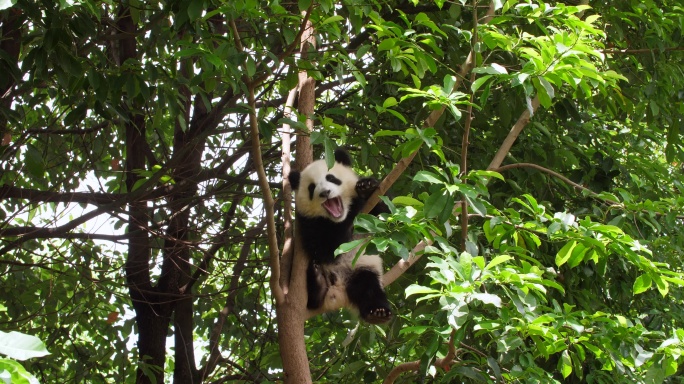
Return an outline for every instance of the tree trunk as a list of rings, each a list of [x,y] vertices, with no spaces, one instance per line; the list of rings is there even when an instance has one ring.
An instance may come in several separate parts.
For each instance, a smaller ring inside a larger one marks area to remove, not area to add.
[[[289,288],[289,292],[286,296],[285,302],[278,305],[276,309],[277,316],[279,345],[284,371],[284,382],[288,384],[303,384],[312,383],[304,334],[304,327],[306,319],[306,272],[307,262],[298,238],[298,232],[295,227],[295,251]]]

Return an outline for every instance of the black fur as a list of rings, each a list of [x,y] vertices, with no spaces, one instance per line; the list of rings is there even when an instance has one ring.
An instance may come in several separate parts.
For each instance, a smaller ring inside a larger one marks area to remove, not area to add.
[[[368,322],[374,324],[387,322],[391,317],[391,312],[387,298],[380,281],[380,277],[376,272],[369,269],[359,268],[354,270],[346,285],[346,289],[350,302],[354,303],[358,307],[361,317]]]
[[[350,155],[345,150],[341,149],[337,149],[336,151],[335,149],[334,155],[335,161],[351,168],[352,162]]]
[[[356,196],[352,200],[348,213],[344,221],[336,223],[324,217],[308,217],[296,213],[296,224],[299,228],[303,247],[310,258],[310,262],[307,271],[307,287],[308,297],[307,308],[312,309],[321,308],[329,286],[334,285],[337,279],[346,278],[346,292],[350,302],[359,310],[361,318],[370,323],[384,323],[391,319],[391,309],[377,272],[367,268],[356,268],[352,270],[350,265],[341,267],[339,271],[345,272],[349,276],[337,276],[335,272],[336,267],[323,269],[322,266],[333,266],[338,261],[333,253],[342,244],[352,240],[354,219],[360,212],[371,195],[379,185],[379,181],[373,178],[360,178],[355,187]],[[351,158],[345,150],[335,150],[335,161],[347,166],[351,166]],[[299,190],[301,178],[298,171],[292,171],[288,177],[293,190]],[[385,205],[381,202],[376,209],[376,213],[389,211]],[[327,174],[326,179],[330,182],[335,183],[330,177],[340,182],[334,175]]]

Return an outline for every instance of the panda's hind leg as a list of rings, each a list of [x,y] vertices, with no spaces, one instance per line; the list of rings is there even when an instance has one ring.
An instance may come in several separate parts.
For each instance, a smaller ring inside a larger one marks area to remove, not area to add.
[[[312,261],[310,261],[307,270],[307,294],[308,292],[307,308],[312,310],[320,308],[324,301],[328,290],[328,284],[321,266]]]
[[[362,267],[356,268],[347,281],[346,288],[348,298],[351,304],[357,308],[362,319],[371,324],[378,324],[385,323],[391,320],[392,314],[388,300],[381,283],[380,278],[377,272],[371,269]]]

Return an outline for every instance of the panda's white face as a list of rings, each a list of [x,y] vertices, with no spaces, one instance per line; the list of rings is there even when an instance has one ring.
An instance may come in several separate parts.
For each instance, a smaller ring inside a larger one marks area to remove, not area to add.
[[[332,169],[328,169],[325,160],[319,160],[312,163],[301,172],[298,188],[295,197],[296,207],[298,214],[308,217],[323,217],[335,222],[341,222],[346,219],[351,203],[356,194],[356,184],[360,177],[350,168],[336,161]]]

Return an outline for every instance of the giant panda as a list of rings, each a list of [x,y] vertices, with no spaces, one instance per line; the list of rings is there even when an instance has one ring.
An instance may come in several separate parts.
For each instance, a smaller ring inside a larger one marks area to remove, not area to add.
[[[288,178],[295,193],[295,216],[303,247],[309,258],[307,270],[307,288],[308,296],[307,307],[311,310],[321,309],[325,312],[345,307],[356,313],[365,321],[372,324],[380,324],[390,321],[392,314],[389,303],[381,281],[383,271],[381,258],[376,255],[362,255],[353,263],[355,252],[348,252],[335,257],[334,252],[342,244],[352,240],[354,220],[379,184],[378,180],[371,178],[360,178],[351,168],[351,158],[346,151],[339,149],[335,151],[335,162],[332,168],[328,168],[325,160],[316,160],[300,171],[291,171]]]

